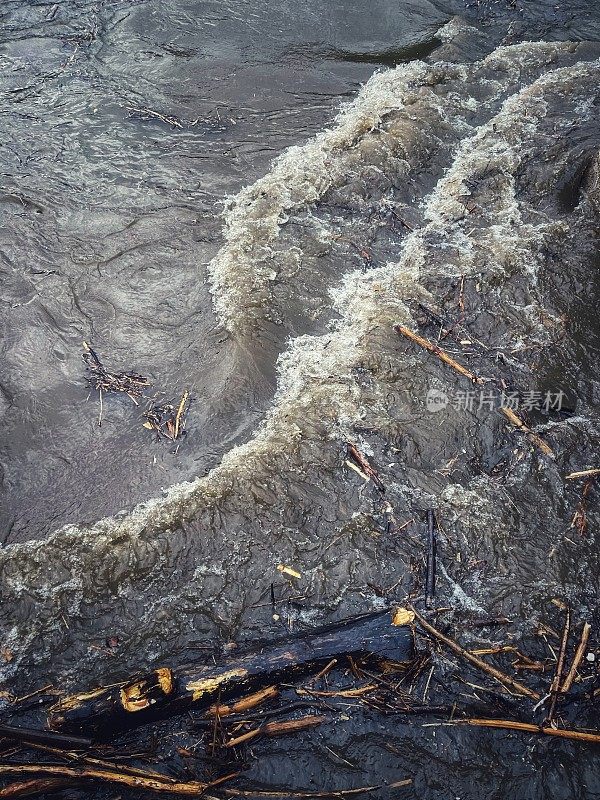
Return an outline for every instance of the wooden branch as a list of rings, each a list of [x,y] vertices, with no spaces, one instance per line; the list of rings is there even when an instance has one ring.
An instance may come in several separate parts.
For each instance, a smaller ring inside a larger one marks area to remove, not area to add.
[[[505,673],[488,664],[462,647],[457,643],[439,631],[429,623],[413,608],[416,618],[423,629],[448,647],[454,652],[490,676],[494,678],[507,688],[518,693],[529,697],[536,700],[540,699],[539,694],[509,676]]]
[[[378,489],[383,493],[385,492],[385,487],[378,474],[377,470],[374,469],[366,458],[354,444],[350,442],[346,442],[347,454],[355,463],[368,480],[370,478]]]
[[[595,476],[600,475],[600,468],[592,468],[585,470],[571,473],[565,477],[568,479],[575,479],[591,477]]]
[[[576,529],[581,537],[585,536],[588,528],[587,509],[589,499],[589,495],[592,489],[595,480],[593,477],[586,480],[581,491],[580,499],[571,522],[571,527]]]
[[[441,348],[412,331],[404,325],[399,324],[393,327],[396,332],[418,345],[430,353],[437,356],[443,362],[453,368],[456,372],[465,377],[475,384],[480,384],[485,383],[483,379],[477,376],[465,367],[460,364]]]
[[[546,720],[546,724],[551,725],[554,717],[561,685],[569,633],[570,629],[570,609],[566,608],[565,620],[557,662],[555,673],[550,690],[550,704],[548,714]]]
[[[175,423],[174,434],[173,438],[177,439],[179,435],[181,419],[183,413],[189,396],[189,393],[186,389],[183,394],[180,402],[178,408],[175,419]]]
[[[72,779],[76,782],[91,780],[127,786],[131,788],[162,793],[193,797],[198,797],[208,789],[237,776],[238,773],[231,774],[211,783],[170,781],[165,775],[165,781],[108,770],[90,767],[76,767],[59,765],[39,764],[0,764],[0,777],[5,776],[39,775],[52,776],[64,779]]]
[[[509,730],[520,732],[545,735],[572,740],[593,743],[600,743],[600,733],[591,733],[583,731],[545,727],[539,725],[510,720],[488,719],[482,719],[475,718],[458,720],[448,724],[467,725]]]
[[[229,740],[224,744],[228,748],[234,747],[262,735],[271,736],[284,735],[313,727],[327,721],[327,717],[312,714],[298,719],[279,722],[275,721],[263,724],[254,729]]]
[[[575,680],[579,666],[585,653],[591,630],[591,625],[585,621],[583,627],[580,641],[578,646],[570,669],[561,687],[560,691],[564,694],[569,692]]]
[[[203,664],[183,667],[176,672],[164,667],[130,681],[63,698],[49,710],[48,722],[51,729],[82,732],[98,737],[114,736],[122,730],[135,727],[195,708],[205,711],[217,702],[232,700],[283,680],[290,681],[322,667],[336,657],[348,655],[359,657],[385,657],[401,662],[411,660],[413,653],[413,635],[411,625],[393,625],[390,611],[363,616],[331,626],[309,635],[287,638],[269,648],[252,651],[219,665]]]
[[[426,605],[429,609],[433,605],[435,594],[436,568],[436,551],[437,545],[435,512],[432,510],[427,510],[427,517],[428,543],[426,573],[426,586],[425,599]]]
[[[522,431],[530,440],[537,447],[546,455],[554,459],[554,453],[545,440],[528,427],[515,412],[510,409],[505,407],[501,407],[500,410],[509,421],[518,429]]]
[[[346,689],[334,690],[298,689],[296,691],[296,695],[301,696],[326,697],[349,698],[356,698],[361,697],[377,689],[379,684],[370,683],[359,687]]]
[[[279,690],[274,686],[268,686],[263,689],[247,696],[229,705],[223,704],[216,704],[209,707],[206,712],[206,717],[213,717],[218,716],[219,718],[235,714],[244,713],[256,707],[266,700],[276,698],[279,694]]]
[[[78,767],[84,763],[96,767],[101,767],[109,771],[120,772],[139,777],[156,779],[162,782],[176,782],[175,779],[153,770],[143,769],[124,763],[118,764],[93,756],[73,752],[39,744],[31,744],[30,747],[49,753],[57,757],[68,761],[75,762]]]

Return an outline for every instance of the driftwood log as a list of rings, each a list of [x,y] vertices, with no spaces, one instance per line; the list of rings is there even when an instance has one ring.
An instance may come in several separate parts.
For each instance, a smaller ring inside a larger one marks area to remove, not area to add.
[[[329,663],[332,659],[349,655],[353,657],[376,657],[402,662],[408,662],[413,654],[413,632],[410,625],[400,624],[387,611],[363,616],[324,628],[309,635],[291,637],[265,648],[254,650],[218,665],[197,664],[177,669],[159,667],[149,673],[122,683],[62,698],[49,710],[48,723],[51,729],[83,734],[97,738],[107,738],[125,730],[193,709],[206,710],[214,703],[232,699],[277,682],[302,676]]]

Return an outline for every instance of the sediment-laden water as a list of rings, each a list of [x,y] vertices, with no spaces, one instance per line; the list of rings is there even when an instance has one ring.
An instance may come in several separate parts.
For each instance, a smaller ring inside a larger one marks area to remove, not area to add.
[[[564,480],[566,473],[598,464],[598,233],[600,210],[599,19],[590,6],[510,8],[378,4],[377,12],[336,7],[247,4],[178,3],[8,3],[3,13],[2,278],[3,546],[0,551],[2,679],[8,689],[22,690],[51,681],[81,686],[160,662],[189,660],[199,642],[271,636],[422,595],[423,510],[436,507],[442,525],[437,602],[468,614],[509,616],[518,639],[548,614],[548,600],[560,595],[582,616],[598,617],[597,505],[592,491],[585,537],[570,526],[582,485]],[[301,789],[307,773],[320,785],[362,785],[412,774],[418,797],[595,797],[600,791],[600,765],[595,753],[562,745],[394,723],[364,715],[327,733],[337,761],[315,741],[263,746],[260,779]],[[112,365],[152,376],[154,390],[169,398],[190,388],[189,433],[179,449],[153,440],[128,398],[107,396],[99,428],[97,397],[87,397],[80,354],[84,338]],[[485,381],[476,387],[393,330],[399,323],[437,340],[441,321],[446,351]],[[509,395],[556,455],[550,459],[497,411]],[[384,495],[346,466],[345,443],[351,441],[367,456],[387,487]],[[272,582],[283,613],[274,621],[268,599]],[[289,582],[276,567],[289,564],[303,577]],[[107,635],[119,638],[118,659],[102,645]]]

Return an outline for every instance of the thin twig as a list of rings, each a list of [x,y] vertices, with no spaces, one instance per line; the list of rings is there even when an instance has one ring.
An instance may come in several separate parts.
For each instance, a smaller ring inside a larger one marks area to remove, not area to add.
[[[454,652],[498,681],[506,687],[520,694],[525,695],[535,700],[539,700],[539,694],[512,678],[508,675],[488,664],[462,647],[457,643],[442,633],[425,620],[412,606],[416,618],[423,629],[450,648]]]
[[[554,459],[554,453],[549,445],[545,441],[544,439],[537,434],[523,422],[519,416],[511,409],[506,407],[501,407],[500,410],[509,421],[518,429],[522,431],[530,440],[534,444],[546,455]]]
[[[591,625],[585,621],[583,627],[580,641],[578,646],[570,669],[561,687],[560,691],[564,694],[569,692],[575,680],[579,666],[584,655],[588,642],[591,630]]]
[[[600,468],[592,468],[585,470],[571,473],[566,476],[566,479],[576,479],[597,476],[595,475],[600,475]]]
[[[546,735],[573,740],[594,743],[600,743],[600,733],[593,733],[576,730],[554,728],[533,724],[510,720],[473,718],[457,720],[444,724],[463,725],[469,725],[518,731],[520,732]]]
[[[558,698],[562,682],[562,678],[570,628],[570,609],[566,608],[565,620],[557,664],[555,673],[550,690],[550,704],[548,714],[544,724],[552,726]]]
[[[457,372],[470,380],[475,384],[480,384],[485,383],[483,379],[477,376],[459,363],[439,347],[428,340],[415,333],[405,326],[399,324],[393,327],[397,333],[417,344],[429,352],[435,355],[442,361],[453,368]]]
[[[153,778],[145,778],[116,771],[89,767],[75,767],[59,765],[37,764],[0,764],[0,776],[19,776],[33,774],[71,778],[77,781],[88,779],[123,785],[142,790],[197,797],[208,789],[234,777],[239,773],[230,774],[211,783],[204,783],[196,781],[184,782],[171,782],[163,781]]]

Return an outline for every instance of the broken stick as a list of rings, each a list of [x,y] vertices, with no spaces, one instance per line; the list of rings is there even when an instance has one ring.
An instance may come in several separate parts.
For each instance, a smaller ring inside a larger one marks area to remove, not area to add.
[[[570,628],[570,610],[567,606],[565,610],[566,613],[565,620],[555,674],[550,689],[550,704],[548,714],[544,724],[548,725],[552,725],[561,685]]]
[[[580,641],[578,646],[570,669],[561,687],[560,691],[564,694],[569,692],[575,680],[579,666],[583,658],[588,642],[591,630],[591,625],[585,621],[583,627]]]
[[[225,747],[229,748],[234,747],[263,735],[270,736],[284,735],[313,727],[327,721],[327,717],[312,714],[295,720],[269,722],[259,726],[252,730],[231,739],[225,743]]]
[[[566,479],[577,479],[581,478],[592,477],[600,475],[600,468],[592,468],[585,470],[571,473],[566,476]]]
[[[238,772],[209,783],[203,783],[196,781],[183,782],[173,781],[166,776],[164,781],[152,778],[146,778],[112,770],[84,767],[42,764],[0,764],[0,776],[46,775],[66,779],[71,779],[77,783],[90,780],[127,786],[135,789],[194,797],[198,797],[208,789],[236,776]],[[6,787],[3,791],[7,791],[11,787]],[[11,797],[9,793],[4,797]]]
[[[256,707],[266,700],[278,697],[280,691],[274,686],[268,686],[261,690],[245,697],[229,705],[223,704],[216,704],[209,707],[206,712],[206,717],[214,717],[218,716],[219,718],[236,714],[244,713]]]
[[[70,736],[49,731],[18,727],[2,724],[0,724],[0,738],[7,738],[13,740],[53,746],[71,750],[77,750],[86,749],[91,746],[92,740],[88,738],[76,736]]]
[[[485,662],[462,647],[457,643],[442,633],[425,620],[413,607],[413,609],[416,618],[422,628],[428,633],[443,643],[454,652],[498,681],[507,688],[522,695],[525,695],[535,700],[540,700],[540,695],[528,687],[512,678],[510,676]]]
[[[578,741],[593,743],[600,743],[600,733],[592,733],[584,731],[546,727],[539,725],[510,720],[494,719],[482,719],[475,718],[469,719],[456,720],[448,724],[463,725],[469,725],[492,728],[510,730],[527,733],[540,734]]]
[[[433,343],[410,330],[407,326],[399,324],[394,326],[394,330],[399,334],[422,347],[430,353],[435,355],[442,361],[453,368],[456,372],[472,381],[475,385],[484,383],[483,379],[477,376],[465,367],[460,364],[441,348]]]
[[[500,410],[511,423],[513,425],[524,433],[530,440],[536,446],[546,455],[554,459],[554,453],[551,448],[544,439],[537,434],[523,422],[519,416],[513,411],[506,407],[501,407]]]
[[[436,554],[437,542],[436,537],[435,514],[433,510],[427,510],[427,517],[428,541],[426,583],[426,604],[427,608],[431,608],[434,602],[435,590],[436,568]]]
[[[379,476],[377,471],[371,465],[366,458],[354,444],[347,441],[346,446],[348,456],[354,461],[368,481],[369,477],[382,493],[385,492],[385,487]]]

